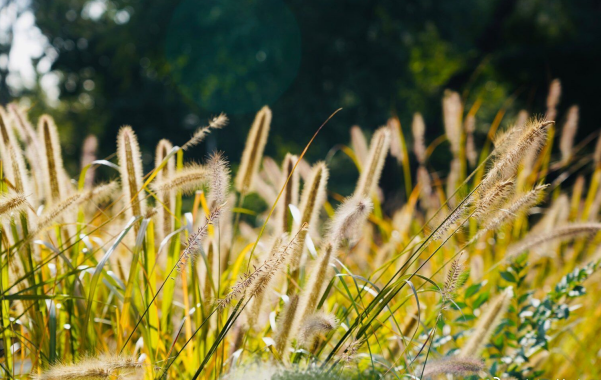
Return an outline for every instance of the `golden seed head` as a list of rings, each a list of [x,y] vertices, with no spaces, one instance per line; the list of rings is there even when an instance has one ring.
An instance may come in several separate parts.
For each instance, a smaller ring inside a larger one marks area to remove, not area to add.
[[[368,158],[363,167],[354,195],[360,197],[371,197],[374,193],[377,187],[389,148],[390,142],[390,130],[386,127],[382,127],[377,130],[372,138]]]
[[[222,113],[216,117],[212,118],[209,122],[208,126],[201,127],[197,129],[190,139],[181,147],[184,151],[189,149],[201,143],[205,138],[213,129],[220,129],[226,126],[229,120],[226,115]]]
[[[290,216],[289,205],[298,206],[299,180],[300,176],[298,170],[296,170],[295,166],[298,160],[298,156],[287,153],[282,164],[282,173],[281,182],[279,187],[284,188],[277,206],[278,210],[279,232],[284,233],[289,231],[292,221]]]
[[[268,106],[264,106],[257,114],[248,135],[245,148],[242,156],[240,166],[235,181],[235,188],[241,193],[247,193],[253,190],[254,183],[254,179],[259,169],[259,166],[262,160],[264,150],[267,140],[271,123],[272,113]]]
[[[64,171],[60,144],[59,139],[58,131],[53,119],[47,115],[40,116],[38,129],[39,133],[39,138],[41,142],[41,147],[46,190],[46,201],[50,204],[58,202],[65,194],[64,183]]]
[[[426,159],[425,131],[425,123],[423,118],[420,113],[415,113],[413,117],[412,126],[412,132],[414,141],[413,146],[413,150],[418,162],[423,165]]]
[[[125,126],[120,129],[117,140],[117,153],[120,170],[122,186],[125,199],[128,205],[127,212],[128,220],[133,216],[143,216],[146,211],[146,203],[142,187],[143,183],[142,175],[143,171],[142,164],[141,155],[138,143],[137,136],[130,126]]]
[[[7,195],[5,194],[0,197],[0,217],[4,219],[10,218],[15,216],[24,211],[27,207],[27,200],[24,194],[11,194]]]
[[[211,155],[207,164],[207,174],[209,177],[209,188],[210,190],[208,198],[208,206],[210,210],[214,209],[220,205],[224,204],[228,196],[230,185],[230,171],[228,163],[224,157],[222,152],[217,152]]]
[[[142,363],[132,357],[105,354],[95,357],[87,357],[74,364],[70,364],[62,363],[53,365],[41,373],[33,376],[34,380],[60,380],[93,379],[106,379],[119,378],[127,372],[135,371],[142,368]]]
[[[423,378],[435,378],[436,376],[444,374],[458,376],[465,376],[487,370],[485,364],[481,359],[465,357],[453,358],[455,357],[450,357],[443,359],[428,361],[428,362],[423,372]]]
[[[180,191],[184,194],[192,194],[197,190],[202,188],[206,182],[208,177],[208,173],[207,168],[198,164],[188,164],[182,169],[172,174],[168,177],[164,177],[159,180],[155,180],[152,185],[153,190],[160,194],[161,193],[176,190]]]
[[[157,241],[162,241],[167,235],[173,231],[174,227],[174,219],[171,211],[175,205],[175,191],[167,190],[158,193],[156,226],[158,235],[157,236]],[[155,170],[157,170],[173,148],[172,143],[166,139],[161,139],[157,145],[155,152]],[[155,182],[161,182],[170,177],[175,173],[175,157],[172,156],[158,173],[155,178]]]
[[[299,343],[306,348],[311,348],[319,337],[327,334],[338,326],[338,322],[336,318],[333,314],[319,312],[308,316],[302,321],[298,337]]]
[[[559,103],[561,94],[561,83],[559,79],[554,79],[549,86],[549,90],[547,100],[547,110],[545,118],[549,120],[555,120],[557,113],[556,107]]]
[[[456,156],[458,155],[463,137],[463,131],[461,127],[461,123],[463,108],[460,95],[456,92],[448,90],[445,90],[443,100],[443,112],[445,132],[449,141],[452,153]]]
[[[574,142],[578,127],[579,113],[579,109],[577,105],[570,107],[565,124],[564,124],[561,136],[560,142],[561,162],[564,164],[568,163],[571,158],[572,154],[572,150]]]
[[[355,125],[351,127],[350,133],[351,135],[351,142],[354,152],[359,163],[363,167],[367,161],[368,153],[368,145],[364,134],[360,127]]]
[[[334,245],[338,245],[340,241],[346,238],[353,244],[357,241],[360,236],[363,227],[373,207],[371,200],[367,197],[362,198],[358,197],[350,197],[345,200],[338,208],[328,228],[328,241]]]

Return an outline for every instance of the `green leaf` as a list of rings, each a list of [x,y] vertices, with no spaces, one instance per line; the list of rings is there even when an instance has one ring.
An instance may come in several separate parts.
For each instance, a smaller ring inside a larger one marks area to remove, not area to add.
[[[504,272],[500,272],[501,277],[508,282],[517,283],[517,281],[513,274],[507,271],[502,271]]]
[[[527,294],[523,294],[519,296],[518,300],[518,304],[520,304],[524,302],[530,297],[530,293],[525,293]]]
[[[482,287],[482,284],[480,283],[478,284],[474,284],[468,287],[465,294],[465,298],[468,298],[472,296],[478,292]]]
[[[90,289],[89,289],[87,306],[84,321],[84,332],[88,332],[89,321],[91,316],[92,306],[94,300],[94,296],[99,279],[105,265],[108,261],[113,252],[114,252],[125,236],[133,226],[141,217],[132,217],[126,226],[121,232],[109,250],[105,254],[94,270],[90,284]],[[86,333],[82,334],[82,339],[90,344],[89,337],[86,340]]]
[[[478,308],[488,300],[489,296],[489,292],[487,291],[488,292],[481,293],[478,297],[474,302],[472,306],[474,309]]]

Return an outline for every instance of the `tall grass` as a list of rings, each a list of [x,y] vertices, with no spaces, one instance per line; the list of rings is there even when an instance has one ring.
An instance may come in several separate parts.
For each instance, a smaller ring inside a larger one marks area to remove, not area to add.
[[[595,274],[601,257],[601,227],[597,222],[601,205],[601,137],[577,141],[578,108],[574,106],[564,116],[559,112],[561,85],[553,81],[544,118],[504,120],[505,109],[492,121],[479,119],[478,107],[466,107],[458,93],[446,92],[443,101],[445,136],[433,140],[423,117],[416,113],[409,129],[394,118],[371,135],[354,126],[350,132],[351,146],[344,146],[333,159],[357,167],[357,187],[350,195],[328,191],[329,161],[306,164],[305,151],[288,153],[280,165],[263,155],[273,114],[266,106],[256,116],[232,186],[228,160],[217,152],[201,163],[187,163],[185,154],[201,143],[206,134],[227,124],[225,115],[218,116],[196,132],[188,142],[159,141],[151,171],[144,172],[134,128],[122,127],[116,142],[117,160],[95,160],[95,148],[85,149],[81,173],[70,182],[63,167],[57,127],[49,116],[40,117],[37,135],[16,103],[0,109],[1,196],[0,201],[0,339],[4,348],[0,364],[3,378],[75,379],[129,377],[148,378],[245,378],[243,374],[279,378],[416,378],[456,375],[577,378],[598,376],[600,278]],[[406,183],[393,198],[379,186],[384,165],[395,166]],[[93,183],[93,169],[102,165],[113,171],[114,182]],[[440,166],[430,159],[434,151],[449,149],[449,165]],[[554,120],[563,116],[567,120],[558,134]],[[258,195],[269,205],[265,210],[255,205]]]

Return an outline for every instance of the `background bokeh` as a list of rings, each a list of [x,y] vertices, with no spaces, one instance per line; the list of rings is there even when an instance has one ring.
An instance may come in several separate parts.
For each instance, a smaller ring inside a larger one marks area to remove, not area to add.
[[[446,88],[460,92],[468,108],[478,98],[484,102],[477,115],[477,128],[485,132],[500,108],[507,107],[504,123],[509,123],[520,109],[543,113],[548,86],[553,77],[562,79],[561,115],[572,104],[580,104],[580,138],[597,130],[601,77],[601,0],[465,0],[443,1],[421,0],[308,0],[0,0],[0,103],[19,98],[30,105],[32,117],[48,111],[57,119],[69,171],[76,172],[83,138],[92,133],[100,139],[100,156],[106,157],[115,151],[115,137],[120,125],[131,124],[140,137],[146,165],[151,166],[154,147],[160,138],[168,138],[178,145],[185,142],[194,129],[222,110],[232,119],[229,127],[213,134],[207,143],[193,153],[200,159],[210,150],[221,149],[235,162],[238,158],[255,112],[266,103],[273,109],[274,117],[266,154],[280,158],[288,151],[299,153],[322,122],[336,109],[343,108],[326,127],[308,153],[309,160],[323,159],[331,148],[340,143],[348,143],[348,128],[356,123],[369,131],[383,124],[390,115],[398,115],[408,135],[412,113],[421,112],[425,118],[430,141],[442,133],[441,98]],[[32,72],[27,79],[21,62],[11,62],[30,43]],[[387,168],[386,184],[396,186],[395,171]],[[343,170],[340,179],[343,185],[346,177]],[[28,32],[29,39],[18,38]]]

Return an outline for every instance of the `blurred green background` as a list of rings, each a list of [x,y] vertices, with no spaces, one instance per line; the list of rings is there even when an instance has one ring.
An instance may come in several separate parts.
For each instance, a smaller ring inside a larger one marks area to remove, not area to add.
[[[238,160],[255,112],[266,103],[273,109],[274,118],[266,153],[280,159],[288,150],[298,154],[322,122],[336,109],[343,108],[325,128],[307,155],[310,160],[323,159],[334,145],[349,142],[348,128],[356,123],[369,131],[381,125],[392,115],[398,115],[407,135],[413,112],[424,114],[429,142],[442,133],[441,99],[444,89],[453,89],[463,95],[467,108],[479,97],[484,102],[476,117],[481,140],[500,107],[510,105],[503,122],[510,122],[520,108],[542,114],[549,82],[554,78],[562,79],[561,117],[570,105],[579,104],[581,111],[579,137],[599,129],[596,111],[599,107],[601,76],[601,1],[585,0],[319,0],[0,0],[4,23],[0,30],[0,103],[6,103],[15,98],[27,98],[33,116],[49,111],[57,121],[71,173],[77,169],[82,140],[91,132],[99,137],[101,158],[115,151],[115,137],[120,125],[131,124],[139,135],[146,165],[151,165],[154,147],[161,137],[182,145],[196,128],[223,110],[232,119],[229,127],[213,134],[206,144],[191,153],[200,159],[213,149],[224,150],[233,162]],[[29,84],[19,83],[19,63],[10,65],[15,50],[28,43],[42,44],[30,54],[33,69]],[[25,17],[31,36],[26,42],[18,37],[19,19]]]

